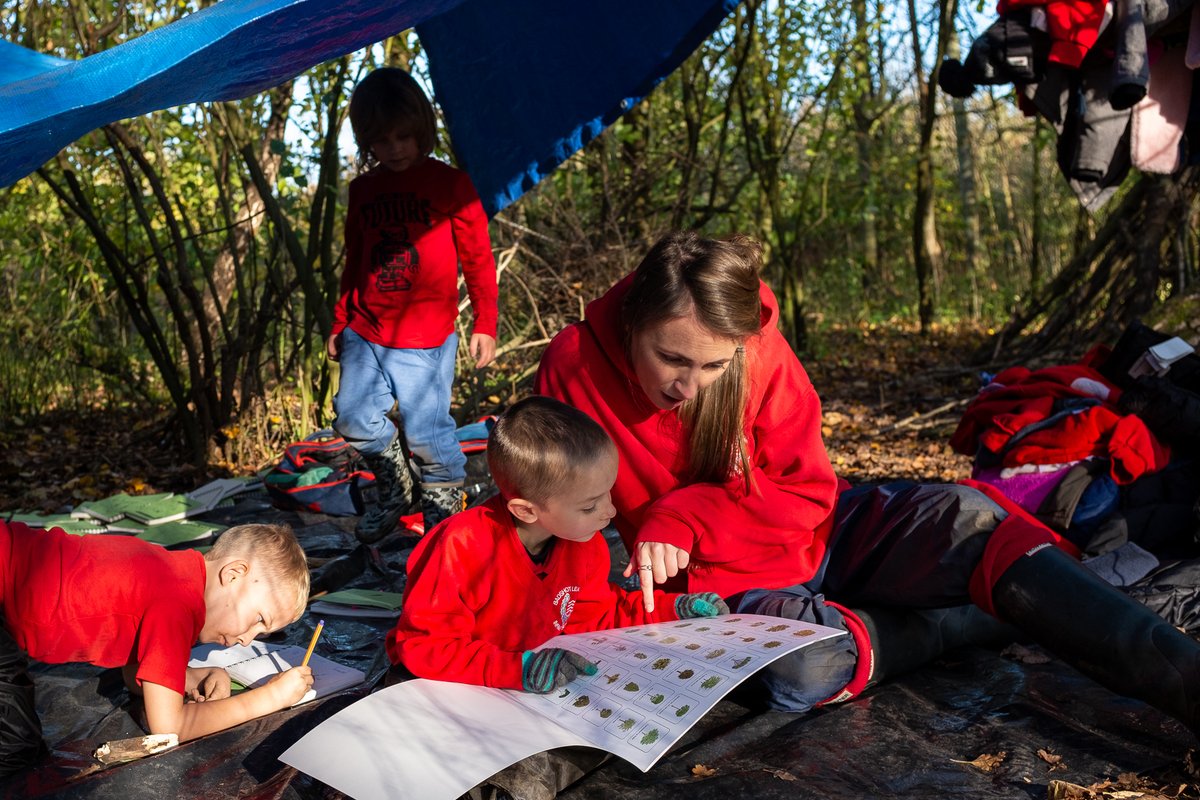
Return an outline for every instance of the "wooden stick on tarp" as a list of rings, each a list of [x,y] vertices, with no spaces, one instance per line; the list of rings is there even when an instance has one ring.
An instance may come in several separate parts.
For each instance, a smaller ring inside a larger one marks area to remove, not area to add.
[[[134,760],[163,752],[178,745],[178,734],[153,734],[112,741],[101,744],[93,753],[93,758],[102,765],[109,766]]]

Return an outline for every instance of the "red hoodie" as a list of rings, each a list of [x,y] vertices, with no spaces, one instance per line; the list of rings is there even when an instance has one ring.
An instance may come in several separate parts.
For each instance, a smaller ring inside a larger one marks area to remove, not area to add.
[[[562,400],[590,414],[615,440],[621,460],[612,498],[618,512],[614,522],[630,550],[640,541],[673,543],[690,553],[686,592],[714,591],[724,596],[755,588],[781,588],[806,581],[814,575],[826,552],[838,484],[821,438],[819,398],[800,363],[776,327],[779,306],[767,285],[762,284],[762,331],[745,343],[748,377],[748,397],[745,436],[752,472],[749,492],[740,476],[724,483],[681,484],[689,445],[675,410],[657,410],[639,386],[621,340],[620,308],[632,278],[628,277],[587,307],[586,320],[570,326],[557,335],[543,355],[534,390]]]

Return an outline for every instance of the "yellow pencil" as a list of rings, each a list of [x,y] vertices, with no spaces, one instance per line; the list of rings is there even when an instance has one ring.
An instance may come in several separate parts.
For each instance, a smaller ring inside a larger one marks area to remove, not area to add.
[[[303,660],[300,666],[307,666],[324,626],[324,621],[320,620],[317,625]]]

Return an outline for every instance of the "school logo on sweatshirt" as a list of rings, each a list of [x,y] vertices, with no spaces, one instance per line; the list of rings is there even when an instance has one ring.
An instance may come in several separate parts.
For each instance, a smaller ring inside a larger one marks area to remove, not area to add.
[[[408,230],[404,225],[397,228],[384,228],[380,230],[380,240],[373,246],[371,254],[371,270],[376,276],[376,284],[379,291],[384,292],[408,291],[412,287],[414,278],[419,270],[419,255],[409,238]]]
[[[559,620],[553,623],[555,628],[560,632],[564,631],[575,606],[575,600],[571,595],[580,591],[580,586],[568,586],[559,590],[554,599],[552,604],[559,610]]]

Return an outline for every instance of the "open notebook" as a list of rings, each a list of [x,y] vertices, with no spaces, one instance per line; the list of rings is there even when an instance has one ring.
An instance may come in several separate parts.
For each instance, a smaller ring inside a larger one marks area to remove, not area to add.
[[[192,649],[189,667],[220,667],[225,669],[233,680],[247,688],[253,688],[265,683],[272,677],[302,663],[307,649],[299,646],[273,644],[255,641],[248,645],[236,645],[226,648],[215,645],[200,645]],[[315,684],[296,705],[363,683],[365,679],[363,671],[337,663],[314,653],[310,658],[308,666],[312,669]]]

